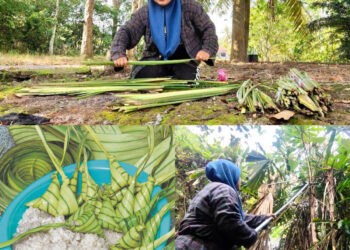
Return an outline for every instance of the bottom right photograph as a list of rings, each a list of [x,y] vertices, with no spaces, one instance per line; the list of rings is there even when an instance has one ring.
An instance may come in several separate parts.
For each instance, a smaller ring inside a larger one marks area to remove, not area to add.
[[[176,126],[175,132],[176,146],[176,185],[177,193],[175,225],[176,229],[175,249],[218,249],[222,250],[241,249],[284,249],[288,250],[301,249],[350,249],[350,127],[342,126]]]

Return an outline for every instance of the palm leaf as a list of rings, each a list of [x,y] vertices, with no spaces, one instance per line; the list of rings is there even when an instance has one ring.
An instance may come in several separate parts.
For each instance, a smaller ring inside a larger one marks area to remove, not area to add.
[[[265,156],[261,154],[256,151],[251,151],[253,152],[250,152],[246,158],[246,162],[253,162],[260,161],[264,161],[268,160]]]
[[[135,165],[139,159],[145,155],[148,151],[147,130],[141,130],[136,126],[128,130],[124,133],[122,133],[118,126],[90,126],[90,128],[98,138],[102,145],[106,150],[110,154],[117,158],[120,161]],[[87,143],[91,149],[93,159],[107,159],[105,154],[95,142],[95,141],[89,133],[87,136]]]
[[[245,186],[249,189],[255,192],[255,190],[256,192],[263,182],[266,176],[267,171],[270,165],[270,161],[268,160],[265,160],[257,162],[254,164],[249,166],[248,169],[248,177],[249,175],[248,181],[247,181]]]
[[[286,10],[290,19],[291,19],[294,24],[294,26],[295,30],[300,32],[305,35],[307,34],[307,23],[308,25],[310,19],[309,15],[303,5],[302,1],[298,0],[288,0],[285,2],[286,8]]]

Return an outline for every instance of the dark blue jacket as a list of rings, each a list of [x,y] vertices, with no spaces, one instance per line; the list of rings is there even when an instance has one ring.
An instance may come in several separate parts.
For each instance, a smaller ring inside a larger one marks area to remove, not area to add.
[[[224,250],[239,246],[250,247],[257,241],[257,234],[254,229],[269,217],[265,215],[245,215],[245,221],[241,220],[241,215],[239,209],[237,193],[229,186],[225,184],[216,182],[211,182],[202,189],[193,199],[182,221],[181,221],[176,240],[176,249],[216,250],[217,249]]]

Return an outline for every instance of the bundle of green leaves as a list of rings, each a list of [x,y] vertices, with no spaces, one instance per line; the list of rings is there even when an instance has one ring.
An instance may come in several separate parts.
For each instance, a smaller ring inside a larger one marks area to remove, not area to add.
[[[319,87],[317,83],[308,76],[307,73],[301,73],[296,69],[292,69],[289,74],[285,77],[281,78],[277,83],[278,87],[277,100],[278,104],[287,109],[293,109],[299,112],[309,115],[319,114],[323,118],[324,114],[331,110],[332,102],[330,95],[326,94],[324,90]]]

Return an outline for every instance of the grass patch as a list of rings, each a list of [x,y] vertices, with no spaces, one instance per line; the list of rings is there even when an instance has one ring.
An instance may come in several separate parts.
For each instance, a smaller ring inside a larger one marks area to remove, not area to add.
[[[28,112],[21,107],[16,107],[11,105],[7,105],[3,106],[4,105],[0,106],[0,116],[1,116],[12,113],[23,113],[27,114]]]
[[[50,55],[43,55],[27,54],[5,53],[0,52],[0,59],[1,65],[80,65],[83,60],[80,56],[72,56]],[[94,60],[95,59],[98,60],[102,60],[105,58],[101,56],[95,56]]]
[[[42,69],[17,69],[9,71],[9,72],[18,73],[29,73],[35,75],[52,75],[63,74],[67,74],[78,73],[76,74],[90,73],[91,71],[89,67],[85,66],[80,66],[82,67],[72,67],[62,68]]]
[[[1,65],[59,65],[76,64],[80,64],[81,60],[80,57],[65,56],[49,55],[42,55],[22,54],[0,53],[0,59]]]
[[[304,116],[298,114],[294,116],[294,117],[290,119],[289,124],[292,125],[330,125],[326,122],[321,120],[311,119],[313,118],[308,118]]]
[[[5,98],[10,95],[13,95],[14,94],[22,88],[22,86],[17,86],[15,87],[10,87],[0,88],[0,100],[1,100]]]
[[[238,114],[240,115],[234,114],[225,114],[208,121],[207,124],[208,125],[228,125],[243,124],[247,123],[246,117],[244,115]]]
[[[107,110],[103,111],[97,115],[97,119],[103,121],[107,120],[111,123],[116,123],[122,125],[141,125],[146,123],[151,122],[156,118],[157,114],[163,111],[165,107],[159,107],[161,108],[157,108],[154,110],[148,110],[146,114],[145,115],[145,111],[140,111],[126,114]]]
[[[199,101],[195,102],[189,102],[179,105],[175,106],[174,110],[170,111],[169,114],[165,115],[162,124],[169,125],[199,125],[205,123],[209,120],[214,119],[218,116],[222,114],[227,112],[225,105],[213,104],[206,101]]]

